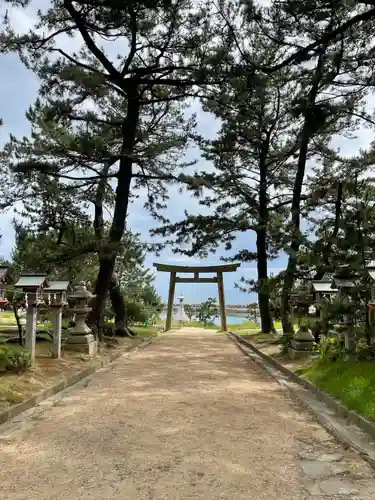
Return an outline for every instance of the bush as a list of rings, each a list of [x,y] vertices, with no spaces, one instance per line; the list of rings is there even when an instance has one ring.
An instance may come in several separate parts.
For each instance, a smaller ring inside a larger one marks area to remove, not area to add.
[[[105,320],[109,322],[115,318],[115,313],[110,309],[106,309],[104,312],[104,316]]]
[[[366,341],[365,339],[362,339],[356,343],[356,356],[359,361],[373,361],[375,358],[375,344],[373,344],[369,346]]]
[[[343,357],[345,353],[345,349],[344,340],[340,337],[335,338],[331,336],[331,338],[323,336],[320,341],[319,348],[318,353],[319,351],[319,358],[323,361],[336,361]]]
[[[141,323],[145,322],[148,317],[148,315],[144,309],[144,307],[141,303],[130,301],[126,303],[126,311],[129,323],[129,324],[136,323]]]
[[[310,329],[310,323],[308,319],[306,318],[302,318],[299,322],[298,329],[305,330]]]
[[[9,345],[5,344],[5,345],[0,346],[0,372],[9,371],[19,373],[25,371],[31,367],[31,359],[30,354],[27,350],[20,346],[14,345]]]

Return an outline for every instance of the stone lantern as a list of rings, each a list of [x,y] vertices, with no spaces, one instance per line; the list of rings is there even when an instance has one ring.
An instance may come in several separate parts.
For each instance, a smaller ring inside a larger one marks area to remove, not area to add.
[[[360,282],[360,277],[353,271],[349,265],[342,266],[336,270],[333,280],[333,285],[337,287],[347,307],[347,313],[343,315],[346,327],[344,334],[345,347],[349,354],[354,352],[355,348],[355,338],[353,328],[354,323],[353,319],[352,310],[353,301],[352,294]]]
[[[307,323],[307,322],[302,321],[299,326],[297,331],[291,341],[291,346],[290,353],[292,354],[291,358],[301,357],[301,355],[308,354],[312,352],[315,340],[313,335]]]
[[[35,360],[36,334],[37,312],[37,306],[43,303],[43,298],[42,296],[44,287],[48,286],[47,277],[46,273],[39,273],[21,272],[18,280],[13,287],[21,289],[25,294],[25,303],[27,311],[26,314],[26,325],[25,346],[30,352],[32,364]]]
[[[320,315],[320,319],[323,320],[323,316],[324,310],[322,306],[325,299],[330,299],[330,297],[337,293],[338,289],[333,287],[332,283],[332,279],[325,275],[321,280],[312,280],[312,285],[314,293],[315,291],[316,302],[319,309]]]
[[[183,302],[185,298],[183,295],[182,295],[178,297],[179,303],[177,311],[175,315],[174,316],[175,320],[180,322],[181,323],[188,321],[188,317],[185,311]]]
[[[86,283],[82,281],[77,283],[73,292],[68,293],[68,300],[74,302],[70,308],[70,309],[75,315],[76,326],[68,330],[69,336],[67,339],[66,348],[68,350],[73,350],[88,353],[91,357],[97,354],[97,343],[95,340],[91,330],[86,323],[86,315],[93,309],[87,305],[95,296],[91,292],[87,290]]]
[[[301,319],[301,315],[303,317],[308,315],[310,306],[313,301],[313,296],[306,284],[302,284],[298,289],[291,294],[291,302],[295,310],[299,317],[299,323],[297,332],[294,334],[293,338],[290,342],[290,346],[288,349],[289,356],[293,359],[303,357],[310,355],[313,349],[314,341],[314,337],[305,320]]]
[[[5,296],[6,286],[12,284],[13,280],[10,274],[10,270],[8,266],[0,266],[0,308],[2,308],[8,304],[8,301]]]
[[[313,301],[313,295],[311,294],[307,285],[303,284],[295,291],[291,293],[291,300],[292,304],[295,308],[296,311],[299,316],[305,316],[308,314],[309,308]]]
[[[69,287],[69,281],[49,281],[49,286],[44,289],[45,299],[46,297],[47,308],[53,310],[53,332],[52,355],[53,358],[61,358],[61,345],[62,323],[62,308],[67,305],[67,291]]]

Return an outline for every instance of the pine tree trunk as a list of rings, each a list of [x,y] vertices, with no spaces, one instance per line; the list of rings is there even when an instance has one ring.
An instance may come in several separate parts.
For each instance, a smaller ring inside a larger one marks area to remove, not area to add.
[[[122,176],[119,175],[118,188],[116,194],[116,204],[113,221],[111,227],[108,240],[108,245],[113,245],[109,252],[103,252],[99,259],[99,270],[96,282],[96,295],[95,312],[98,335],[101,336],[103,324],[103,316],[106,297],[109,290],[114,270],[116,258],[118,254],[121,241],[125,228],[125,224],[130,190],[131,176],[131,170],[125,171],[126,175]]]
[[[314,74],[312,78],[312,84],[311,89],[306,100],[306,108],[304,118],[304,124],[301,133],[299,144],[299,153],[296,176],[294,184],[291,208],[291,243],[289,249],[289,254],[287,267],[284,273],[282,295],[282,326],[284,336],[288,338],[293,332],[293,325],[290,319],[291,306],[290,301],[291,292],[293,287],[297,269],[297,258],[301,242],[300,219],[300,212],[301,196],[306,166],[309,143],[312,136],[317,131],[316,116],[314,112],[316,98],[319,91],[319,84],[323,75],[324,59],[324,51],[319,56]]]
[[[126,311],[124,298],[118,285],[116,278],[112,277],[109,290],[109,295],[111,302],[112,308],[115,315],[115,331],[124,331],[126,326]]]
[[[23,331],[18,311],[17,306],[13,304],[12,306],[13,310],[14,316],[16,320],[18,332],[18,341],[20,346],[23,346],[24,341],[23,340]]]
[[[103,242],[104,236],[104,225],[103,204],[108,178],[108,174],[111,163],[105,163],[101,172],[101,178],[98,184],[94,203],[95,207],[94,226],[95,235],[99,250]],[[110,286],[110,298],[113,310],[115,314],[115,332],[120,335],[126,336],[131,335],[126,332],[126,317],[125,302],[116,278],[112,275]],[[92,304],[93,309],[87,320],[88,324],[95,326],[98,322],[96,303],[95,299]],[[96,282],[95,289],[95,294],[98,294],[98,287]]]
[[[310,136],[309,129],[306,123],[302,134],[298,166],[293,193],[293,197],[291,210],[292,240],[289,249],[289,255],[287,267],[284,273],[282,295],[282,322],[283,334],[287,337],[293,334],[293,325],[290,319],[290,314],[291,310],[290,299],[291,293],[294,283],[297,267],[297,258],[300,245],[300,204],[302,188],[305,170],[308,147]]]
[[[115,326],[114,331],[115,335],[125,337],[123,336],[130,337],[134,335],[128,327],[128,320],[126,310],[125,300],[118,283],[116,278],[113,275],[110,284],[109,294],[113,310],[115,314]]]
[[[258,284],[258,302],[261,320],[261,328],[263,333],[271,333],[273,330],[273,323],[270,309],[270,305],[268,283],[268,268],[266,246],[266,232],[261,230],[257,232],[257,262]]]
[[[121,157],[119,163],[119,170],[117,176],[118,181],[115,198],[115,205],[112,223],[109,231],[108,240],[108,248],[102,251],[99,257],[99,270],[96,282],[96,286],[97,290],[95,307],[96,323],[99,339],[102,339],[104,306],[109,289],[114,270],[117,255],[118,255],[122,238],[125,230],[130,191],[130,187],[132,178],[132,165],[133,161],[130,157],[134,149],[139,116],[139,100],[136,96],[128,95],[127,119],[125,121],[122,130],[123,141],[121,151]]]
[[[267,192],[268,172],[266,160],[269,148],[269,133],[263,145],[263,150],[260,158],[259,167],[260,176],[259,183],[259,217],[256,242],[257,250],[257,263],[258,285],[258,302],[261,320],[261,328],[263,333],[271,333],[273,330],[273,324],[270,307],[268,280],[268,270],[267,233],[269,212],[268,211],[268,201]]]

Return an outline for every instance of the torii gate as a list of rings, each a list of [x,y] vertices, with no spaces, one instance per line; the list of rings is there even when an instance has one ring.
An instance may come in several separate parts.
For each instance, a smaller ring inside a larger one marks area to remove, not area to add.
[[[224,265],[202,266],[180,266],[156,263],[152,264],[158,271],[170,273],[169,293],[168,298],[167,314],[165,330],[167,331],[171,329],[172,319],[172,312],[174,300],[175,288],[176,283],[217,283],[218,287],[219,305],[220,310],[221,328],[222,332],[227,330],[225,306],[225,302],[223,282],[223,273],[228,272],[235,272],[240,265],[239,263]],[[194,277],[181,277],[177,276],[177,273],[189,273],[194,274]],[[207,274],[212,273],[216,273],[216,277],[200,277],[200,273]]]

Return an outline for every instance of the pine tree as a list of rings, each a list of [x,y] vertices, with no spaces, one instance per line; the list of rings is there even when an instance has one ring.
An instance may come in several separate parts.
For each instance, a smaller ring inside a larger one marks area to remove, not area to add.
[[[294,98],[297,94],[296,85],[285,70],[268,75],[260,74],[250,80],[245,77],[233,78],[214,91],[207,92],[203,99],[204,109],[214,114],[221,124],[221,128],[216,139],[208,141],[201,137],[197,140],[206,159],[212,161],[215,168],[213,173],[206,172],[204,178],[197,179],[196,194],[201,195],[199,203],[212,211],[212,215],[187,216],[181,223],[167,225],[155,231],[154,234],[176,234],[177,248],[187,247],[181,243],[191,242],[191,249],[180,250],[188,255],[205,254],[210,250],[215,251],[220,244],[225,244],[227,250],[231,249],[233,241],[240,232],[256,232],[256,251],[246,248],[241,250],[228,260],[248,262],[256,259],[258,275],[257,281],[243,281],[239,287],[245,291],[257,291],[263,332],[268,333],[272,331],[273,325],[270,311],[268,285],[268,260],[277,257],[282,242],[283,228],[291,198],[291,189],[294,165],[293,160],[297,147],[295,138],[299,131],[299,122],[294,120],[290,112]],[[246,44],[250,46],[246,55],[257,65],[268,63],[278,59],[279,47],[265,38],[257,23],[253,22],[246,27],[237,39],[237,44],[241,44],[241,54]]]
[[[180,172],[176,166],[179,156],[187,144],[184,110],[179,103],[192,92],[194,83],[207,83],[222,76],[217,64],[217,47],[211,48],[214,38],[219,32],[216,25],[212,28],[208,14],[209,7],[203,3],[197,6],[187,0],[176,2],[132,2],[123,7],[112,1],[95,1],[75,3],[71,0],[56,1],[50,9],[39,13],[38,29],[24,36],[17,36],[10,27],[2,37],[3,50],[18,50],[24,63],[41,79],[40,99],[27,115],[33,124],[32,138],[17,142],[13,137],[6,150],[12,167],[23,172],[38,171],[59,179],[80,189],[101,179],[106,168],[105,176],[112,189],[115,185],[113,219],[100,255],[97,282],[97,312],[100,319],[126,223],[129,202],[141,186],[148,190],[147,207],[154,213],[164,206],[166,198],[165,181],[176,181]],[[79,50],[67,53],[63,45],[62,35],[77,36],[83,43]],[[100,46],[103,39],[110,41],[111,48]],[[116,58],[110,56],[118,47],[122,51]]]
[[[300,86],[300,93],[294,103],[293,109],[296,119],[301,120],[301,131],[298,137],[298,154],[296,174],[293,189],[293,199],[291,205],[291,216],[287,229],[290,243],[286,247],[288,258],[288,264],[283,277],[282,308],[283,312],[282,319],[284,333],[288,335],[294,330],[289,320],[290,302],[290,295],[297,272],[298,255],[301,245],[306,243],[306,237],[301,230],[301,207],[304,197],[305,174],[309,158],[315,162],[321,162],[333,135],[344,132],[352,127],[351,114],[362,102],[365,94],[365,90],[348,87],[342,82],[342,76],[351,70],[353,61],[351,56],[356,49],[356,41],[343,33],[338,41],[335,32],[340,31],[349,14],[345,6],[337,12],[333,9],[326,9],[320,23],[318,19],[319,13],[316,9],[313,14],[302,9],[298,11],[297,22],[291,22],[289,7],[293,2],[273,6],[272,13],[273,19],[281,28],[278,34],[278,39],[281,45],[302,35],[306,37],[319,38],[323,31],[330,36],[325,37],[326,42],[319,45],[309,65],[300,65],[296,70],[295,77]]]

